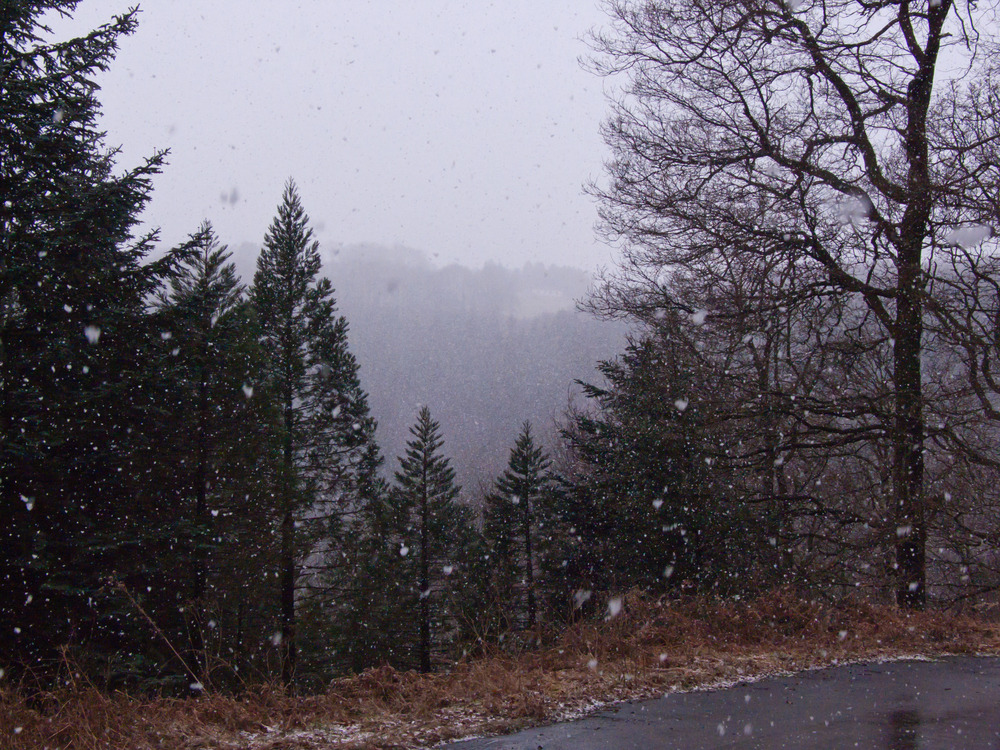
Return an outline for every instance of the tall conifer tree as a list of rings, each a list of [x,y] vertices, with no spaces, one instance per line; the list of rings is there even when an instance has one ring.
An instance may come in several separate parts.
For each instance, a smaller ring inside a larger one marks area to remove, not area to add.
[[[469,544],[471,527],[471,515],[466,507],[455,502],[461,490],[455,483],[455,475],[448,458],[441,454],[443,443],[439,424],[432,419],[429,409],[425,406],[419,410],[417,421],[410,429],[412,437],[403,456],[399,457],[400,467],[395,476],[397,505],[409,520],[406,535],[401,543],[401,556],[412,559],[411,569],[416,583],[419,670],[429,673],[435,637],[434,624],[443,623],[446,615],[442,601],[448,578]]]
[[[693,364],[673,341],[647,337],[632,343],[618,360],[602,362],[598,368],[608,384],[602,387],[581,384],[594,409],[577,413],[563,435],[575,461],[560,479],[557,511],[564,526],[574,529],[566,573],[579,587],[601,591],[623,591],[634,586],[664,589],[687,582],[707,590],[747,590],[756,583],[756,566],[767,545],[759,524],[754,524],[747,505],[732,501],[733,467],[721,465],[726,448],[714,442],[707,423],[711,422],[710,405],[699,399]]]
[[[106,577],[130,570],[138,558],[135,540],[146,517],[134,504],[136,486],[135,445],[142,440],[144,395],[132,386],[145,364],[145,301],[176,258],[171,254],[157,264],[141,265],[152,237],[134,238],[133,230],[150,193],[150,178],[159,170],[163,155],[155,155],[137,168],[115,175],[114,150],[105,148],[99,128],[96,76],[110,65],[120,39],[136,29],[136,13],[131,11],[81,38],[51,43],[41,19],[46,12],[71,13],[77,2],[14,2],[0,3],[0,662],[22,662],[59,644],[80,640],[107,641],[108,650],[122,650],[122,619],[116,614],[97,619],[93,606]]]
[[[260,512],[260,494],[270,468],[266,392],[256,382],[262,361],[252,317],[227,246],[220,245],[210,224],[206,223],[191,240],[192,253],[159,296],[157,315],[162,324],[159,369],[164,378],[159,430],[163,437],[156,450],[156,469],[165,472],[156,485],[177,494],[177,537],[183,541],[179,566],[188,579],[177,583],[187,617],[184,629],[190,638],[191,658],[188,662],[199,682],[205,682],[204,658],[209,589],[217,584],[220,553],[247,560],[247,550],[234,547],[237,537],[243,546],[266,547]],[[257,539],[249,539],[245,527],[255,527]],[[210,618],[221,619],[217,611]]]
[[[335,532],[339,513],[357,504],[359,494],[369,487],[377,460],[371,460],[375,424],[368,412],[367,396],[359,385],[357,362],[347,348],[347,320],[337,314],[331,281],[318,277],[321,265],[319,249],[294,183],[288,181],[276,216],[266,234],[251,293],[265,348],[269,351],[268,378],[270,389],[279,406],[282,429],[281,476],[276,493],[279,508],[282,678],[287,684],[293,678],[296,656],[296,591],[302,581],[302,563],[320,548],[308,534],[297,534],[298,526],[311,522],[327,540]]]
[[[535,578],[537,569],[536,560],[540,545],[539,502],[549,482],[548,472],[551,462],[545,451],[534,443],[530,422],[525,422],[511,450],[507,468],[495,483],[495,491],[486,498],[484,534],[492,544],[494,557],[505,571],[521,578],[525,598],[526,626],[530,628],[535,624],[537,611]]]

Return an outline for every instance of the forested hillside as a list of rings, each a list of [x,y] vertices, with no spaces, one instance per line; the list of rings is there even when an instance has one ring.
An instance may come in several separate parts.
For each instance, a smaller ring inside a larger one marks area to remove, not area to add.
[[[181,245],[166,250],[138,222],[167,154],[125,166],[98,126],[97,77],[139,21],[133,10],[81,38],[49,39],[44,11],[73,12],[75,2],[0,5],[0,679],[40,688],[79,673],[102,688],[194,695],[278,681],[290,690],[318,689],[337,676],[384,665],[430,673],[482,653],[529,649],[571,621],[621,615],[629,591],[654,598],[743,600],[778,588],[836,602],[848,596],[914,610],[993,608],[1000,583],[1000,379],[1000,264],[997,259],[1000,88],[974,6],[944,0],[923,6],[831,0],[839,23],[825,24],[820,3],[612,3],[612,31],[594,38],[596,69],[623,82],[605,133],[613,153],[608,182],[592,186],[604,232],[622,252],[585,300],[593,319],[569,308],[588,282],[583,272],[549,266],[444,268],[372,247],[323,247],[313,230],[311,197],[288,179],[260,240],[234,254],[201,216]],[[966,78],[950,78],[936,66],[945,47],[969,64]]]
[[[388,456],[400,453],[417,405],[428,405],[442,425],[460,482],[474,496],[481,482],[490,480],[502,469],[510,445],[523,420],[533,420],[548,445],[556,440],[555,425],[579,391],[573,381],[592,377],[598,360],[611,357],[625,344],[625,325],[601,320],[575,309],[575,302],[585,298],[592,279],[577,269],[536,266],[512,269],[491,265],[475,270],[454,266],[436,269],[407,258],[381,259],[369,249],[353,260],[346,249],[327,268],[340,289],[341,308],[351,322],[351,341],[371,396],[372,412],[379,422],[379,439]]]

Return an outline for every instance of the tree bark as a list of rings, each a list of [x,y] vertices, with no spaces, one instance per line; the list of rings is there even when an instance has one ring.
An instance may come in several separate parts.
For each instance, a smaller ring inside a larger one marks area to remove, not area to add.
[[[534,626],[536,618],[536,602],[534,584],[533,557],[531,531],[530,499],[526,493],[522,500],[524,504],[523,523],[523,531],[525,543],[525,574],[528,618],[527,625],[530,628]]]
[[[209,416],[208,381],[203,358],[203,363],[199,370],[198,399],[198,419],[196,445],[197,455],[195,505],[195,534],[193,555],[192,590],[192,607],[193,613],[190,629],[190,656],[199,680],[204,684],[206,677],[205,647],[202,630],[202,618],[207,581],[207,558],[205,546],[209,530],[209,516],[207,502],[208,464],[208,426]],[[206,357],[208,353],[203,351],[201,356]]]
[[[294,676],[296,656],[295,631],[295,581],[294,538],[295,534],[293,484],[294,461],[292,428],[293,424],[293,402],[290,392],[285,397],[285,413],[284,476],[282,505],[280,578],[281,596],[281,664],[283,685],[290,685]]]
[[[429,569],[429,531],[428,527],[429,515],[428,500],[429,490],[427,484],[427,458],[425,455],[423,467],[423,477],[421,501],[421,558],[420,589],[419,593],[420,601],[420,629],[419,642],[420,672],[429,673],[431,668],[430,659],[430,592]]]
[[[897,264],[897,291],[894,339],[894,493],[896,505],[896,599],[899,607],[922,610],[926,605],[926,515],[924,493],[924,429],[921,361],[923,326],[923,281],[922,250],[929,233],[932,202],[927,124],[942,27],[951,3],[930,4],[927,45],[918,57],[920,65],[909,84],[907,92],[907,123],[905,146],[908,163],[907,190],[909,201],[900,225]]]

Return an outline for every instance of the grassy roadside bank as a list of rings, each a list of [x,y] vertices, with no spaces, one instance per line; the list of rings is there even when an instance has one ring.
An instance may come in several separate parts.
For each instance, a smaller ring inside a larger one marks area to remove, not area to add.
[[[295,696],[273,686],[259,686],[238,696],[208,695],[199,699],[138,698],[116,693],[109,696],[75,680],[58,691],[28,695],[0,681],[0,747],[22,750],[146,750],[151,748],[241,750],[301,750],[416,747],[474,734],[493,734],[582,714],[609,703],[648,697],[672,691],[729,684],[757,677],[851,661],[883,659],[909,655],[1000,653],[1000,623],[939,612],[909,614],[852,600],[835,606],[800,600],[785,590],[746,602],[704,600],[651,601],[635,593],[613,603],[614,618],[576,623],[547,646],[515,655],[500,653],[455,665],[450,672],[424,675],[384,667],[332,682],[322,695]]]

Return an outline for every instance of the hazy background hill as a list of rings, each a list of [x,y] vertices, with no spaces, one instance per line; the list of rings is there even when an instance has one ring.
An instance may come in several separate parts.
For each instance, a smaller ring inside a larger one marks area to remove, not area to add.
[[[332,280],[340,309],[350,322],[350,346],[360,363],[362,384],[369,394],[372,411],[379,423],[378,436],[390,472],[395,470],[420,404],[427,404],[444,431],[446,453],[451,456],[467,498],[475,499],[482,481],[490,481],[505,465],[508,452],[524,419],[531,420],[543,442],[550,446],[556,418],[563,414],[575,389],[574,379],[594,380],[596,361],[616,355],[623,347],[624,329],[621,325],[599,321],[574,309],[575,300],[585,296],[592,277],[576,268],[528,264],[517,270],[490,263],[476,270],[456,265],[438,267],[423,253],[407,248],[358,245],[324,250],[324,273]],[[252,281],[258,247],[244,243],[233,254],[245,283]]]

